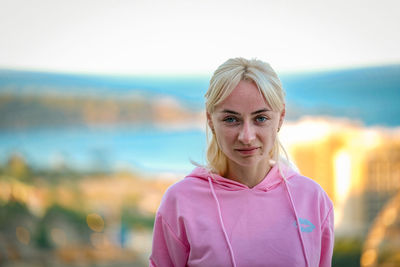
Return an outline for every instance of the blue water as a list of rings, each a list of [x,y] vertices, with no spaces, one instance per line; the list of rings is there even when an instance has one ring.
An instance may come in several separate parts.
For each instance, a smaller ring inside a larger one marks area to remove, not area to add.
[[[360,121],[367,126],[377,125],[393,127],[400,126],[400,65],[392,66],[324,72],[282,76],[282,82],[287,91],[288,111],[290,115],[292,109],[292,118],[296,119],[304,115],[322,115],[336,117],[344,117]]]
[[[150,172],[188,172],[192,167],[190,159],[204,164],[205,134],[200,130],[162,130],[154,128],[121,127],[105,128],[91,128],[53,129],[49,128],[29,129],[18,131],[0,129],[0,164],[4,164],[12,153],[17,152],[23,155],[33,167],[46,168],[62,163],[67,166],[78,169],[103,169],[107,170],[128,169]],[[400,127],[400,65],[387,66],[324,72],[284,74],[280,75],[287,94],[287,119],[295,120],[305,115],[343,117],[361,121],[366,126],[378,125],[388,127]],[[45,94],[51,91],[61,94],[88,95],[95,97],[123,97],[132,93],[139,93],[150,98],[156,95],[172,96],[180,101],[184,106],[199,110],[203,108],[204,102],[203,96],[207,89],[209,77],[201,76],[155,77],[120,77],[26,72],[6,70],[0,70],[0,93],[27,94]]]
[[[57,168],[61,161],[64,166],[80,170],[99,170],[114,171],[121,170],[144,171],[153,173],[160,172],[189,172],[193,167],[189,160],[204,163],[205,136],[202,130],[191,130],[169,131],[145,128],[119,127],[112,128],[96,127],[94,128],[57,129],[32,129],[21,131],[0,131],[0,162],[5,163],[10,155],[16,152],[23,156],[31,165],[37,168]]]

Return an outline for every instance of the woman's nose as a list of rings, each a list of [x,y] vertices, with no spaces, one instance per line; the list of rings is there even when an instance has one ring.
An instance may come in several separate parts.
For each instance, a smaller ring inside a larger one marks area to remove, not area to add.
[[[250,125],[252,124],[248,122],[244,122],[242,128],[241,126],[240,132],[238,138],[238,140],[244,144],[251,144],[255,139],[255,132],[254,125]]]

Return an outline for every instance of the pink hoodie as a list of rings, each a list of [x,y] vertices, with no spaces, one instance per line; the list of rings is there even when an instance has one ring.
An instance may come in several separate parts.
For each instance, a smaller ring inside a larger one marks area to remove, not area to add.
[[[321,187],[311,179],[304,177],[287,167],[281,167],[286,182],[282,177],[276,164],[261,183],[252,188],[212,173],[203,168],[197,168],[183,180],[170,187],[164,196],[156,216],[153,239],[153,247],[150,259],[150,266],[257,266],[331,266],[331,260],[334,240],[333,229],[333,204]]]

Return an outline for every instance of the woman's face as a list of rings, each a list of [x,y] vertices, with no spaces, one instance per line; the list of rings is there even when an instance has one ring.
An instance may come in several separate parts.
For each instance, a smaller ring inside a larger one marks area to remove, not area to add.
[[[221,103],[216,106],[212,114],[207,114],[208,122],[215,135],[221,150],[228,157],[229,166],[239,165],[235,167],[259,167],[267,162],[270,158],[270,151],[272,150],[278,130],[282,124],[285,113],[284,109],[282,112],[273,111],[253,81],[241,81],[231,94]]]

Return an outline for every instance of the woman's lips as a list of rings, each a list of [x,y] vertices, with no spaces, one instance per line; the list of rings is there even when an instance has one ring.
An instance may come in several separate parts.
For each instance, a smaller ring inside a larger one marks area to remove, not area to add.
[[[251,155],[253,154],[257,151],[259,147],[251,147],[247,148],[240,148],[235,150],[242,154],[247,155]]]

